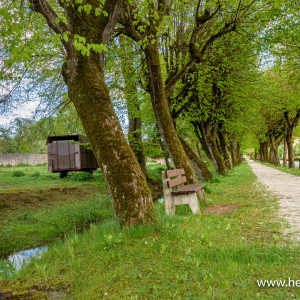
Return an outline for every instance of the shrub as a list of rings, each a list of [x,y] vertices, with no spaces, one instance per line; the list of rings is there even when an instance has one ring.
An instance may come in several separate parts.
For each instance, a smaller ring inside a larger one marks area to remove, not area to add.
[[[35,177],[36,178],[40,176],[40,172],[37,171],[30,175],[31,177]]]
[[[21,171],[17,170],[12,172],[12,177],[18,177],[25,176],[25,173]]]
[[[32,167],[32,165],[28,164],[20,163],[15,167]]]
[[[80,173],[76,173],[73,178],[74,181],[78,181],[82,182],[91,180],[92,179],[90,173],[86,172],[78,172]]]
[[[44,164],[37,164],[34,166],[38,167],[43,166],[47,166],[47,163],[42,163]]]

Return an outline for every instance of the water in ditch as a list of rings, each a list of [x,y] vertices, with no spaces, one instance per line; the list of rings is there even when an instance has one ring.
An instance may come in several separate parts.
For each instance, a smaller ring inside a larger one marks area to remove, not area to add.
[[[0,276],[1,278],[1,273],[5,273],[6,276],[10,276],[14,273],[20,270],[24,265],[29,264],[32,259],[33,258],[40,259],[43,252],[46,252],[48,249],[47,245],[42,247],[38,247],[21,251],[16,253],[9,256],[5,259],[0,261]]]

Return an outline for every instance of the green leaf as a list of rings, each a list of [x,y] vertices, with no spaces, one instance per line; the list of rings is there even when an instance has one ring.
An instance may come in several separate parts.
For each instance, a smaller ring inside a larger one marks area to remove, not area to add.
[[[60,21],[57,17],[55,22],[58,24]]]
[[[99,8],[96,8],[95,12],[95,16],[99,16],[101,11],[100,10]]]
[[[5,67],[9,67],[11,63],[11,60],[9,59],[5,61],[4,64]]]
[[[68,41],[68,37],[66,33],[63,34],[63,39],[67,42]]]
[[[103,14],[106,18],[108,15],[108,13],[106,11],[102,11]]]

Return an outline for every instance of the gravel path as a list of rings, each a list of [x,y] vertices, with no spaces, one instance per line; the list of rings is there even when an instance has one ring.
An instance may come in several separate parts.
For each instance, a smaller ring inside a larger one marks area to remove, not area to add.
[[[280,216],[284,217],[286,221],[290,224],[292,232],[295,232],[300,240],[300,176],[293,175],[283,172],[277,170],[260,164],[253,161],[249,161],[248,163],[252,168],[259,181],[262,183],[279,198],[278,202],[280,206],[279,212]]]

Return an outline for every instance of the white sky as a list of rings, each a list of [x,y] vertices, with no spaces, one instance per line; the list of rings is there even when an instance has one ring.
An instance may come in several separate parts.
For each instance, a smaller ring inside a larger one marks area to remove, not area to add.
[[[17,117],[24,117],[22,118],[30,117],[36,108],[39,102],[37,101],[35,102],[27,103],[14,110],[13,112],[9,114],[4,116],[0,116],[0,125],[8,124],[10,121]]]

